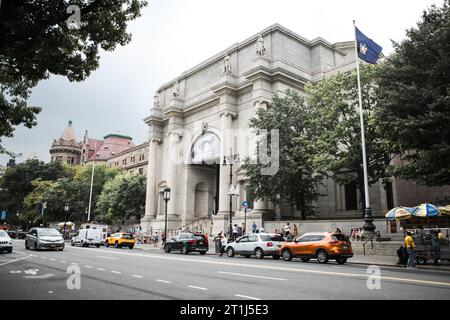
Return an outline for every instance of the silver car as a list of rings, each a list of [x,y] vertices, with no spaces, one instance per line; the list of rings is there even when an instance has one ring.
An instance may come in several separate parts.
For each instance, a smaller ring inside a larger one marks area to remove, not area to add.
[[[0,230],[0,252],[2,252],[4,251],[8,253],[11,253],[13,249],[12,239],[11,239],[6,231],[2,230]]]
[[[264,233],[256,234],[245,236],[240,238],[234,242],[227,245],[225,249],[228,257],[233,257],[236,255],[242,255],[246,257],[250,257],[253,255],[255,255],[257,259],[262,259],[266,256],[271,256],[275,259],[279,259],[280,256],[277,250],[278,246],[287,241],[280,235],[276,234]]]
[[[64,240],[60,232],[55,229],[49,228],[32,228],[26,237],[25,244],[25,248],[29,250],[32,246],[35,250],[48,249],[57,249],[61,252],[64,248]]]

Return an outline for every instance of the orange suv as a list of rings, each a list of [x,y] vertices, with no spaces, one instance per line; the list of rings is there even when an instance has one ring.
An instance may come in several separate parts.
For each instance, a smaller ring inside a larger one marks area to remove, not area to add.
[[[312,258],[317,259],[319,263],[327,263],[330,259],[334,259],[339,264],[344,264],[347,260],[353,256],[351,244],[348,237],[342,234],[328,233],[324,232],[322,233],[307,233],[291,242],[285,243],[279,247],[279,251],[282,257],[285,261],[289,261],[293,258],[301,258],[302,262],[307,262]]]

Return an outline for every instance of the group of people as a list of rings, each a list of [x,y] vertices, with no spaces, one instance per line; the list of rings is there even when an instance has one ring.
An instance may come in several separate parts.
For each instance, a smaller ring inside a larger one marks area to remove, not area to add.
[[[363,228],[352,228],[350,234],[350,238],[353,242],[354,241],[362,240],[363,230]]]

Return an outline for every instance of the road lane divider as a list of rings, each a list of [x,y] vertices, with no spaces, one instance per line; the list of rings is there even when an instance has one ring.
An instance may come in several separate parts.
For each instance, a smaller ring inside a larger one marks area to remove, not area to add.
[[[109,272],[117,274],[121,274],[121,272],[120,271],[116,271],[112,270]]]
[[[189,285],[187,286],[190,288],[200,290],[206,291],[209,289],[202,287],[195,286]]]
[[[139,278],[143,278],[143,276],[139,275],[132,275],[132,277]]]
[[[0,262],[0,266],[2,266],[12,263],[22,260],[26,259],[31,257],[31,254],[30,256],[26,256],[21,258],[16,259],[1,263]]]
[[[243,295],[237,294],[234,296],[241,298],[243,298],[253,300],[262,300],[259,298],[254,297]]]
[[[232,275],[246,277],[257,278],[271,280],[281,281],[285,281],[288,279],[270,277],[264,276],[253,275],[236,273],[231,272],[217,271],[217,273],[222,274]]]
[[[158,282],[169,284],[172,282],[170,281],[158,279],[155,280]]]

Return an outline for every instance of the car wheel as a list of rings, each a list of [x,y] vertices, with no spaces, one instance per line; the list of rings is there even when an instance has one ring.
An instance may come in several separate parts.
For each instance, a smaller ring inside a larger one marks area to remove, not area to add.
[[[96,248],[100,248],[100,244],[96,244],[96,246],[95,244]]]
[[[307,262],[311,259],[309,258],[301,258],[301,261],[306,263]]]
[[[34,244],[34,247],[35,251],[39,251],[40,249],[40,248],[37,243],[36,241]]]
[[[427,261],[428,260],[423,257],[417,257],[416,259],[416,263],[422,265],[426,264]]]
[[[187,255],[189,252],[187,247],[185,246],[183,246],[181,252],[182,254]]]
[[[119,248],[119,244],[118,241],[115,241],[115,247],[118,248]]]
[[[6,252],[8,253],[12,253],[13,249],[12,251],[12,248],[9,249],[8,248]]]
[[[280,255],[276,254],[275,254],[272,256],[274,260],[279,260],[280,259]]]
[[[347,258],[346,257],[342,257],[340,258],[336,258],[336,262],[339,264],[345,264],[347,262]]]
[[[231,247],[227,249],[227,256],[230,257],[234,257],[235,255],[234,249]]]
[[[25,241],[25,249],[27,250],[31,249],[30,248],[27,241]]]
[[[65,248],[60,248],[59,251],[63,251],[64,249]]]
[[[169,245],[165,245],[164,248],[164,252],[166,253],[170,253],[171,251],[171,249]]]
[[[109,247],[109,242],[107,241],[105,241],[105,247]]]
[[[74,246],[74,243],[72,239],[71,242],[71,246]]]
[[[264,253],[262,249],[260,248],[256,248],[255,251],[255,255],[257,259],[263,259],[264,257]]]
[[[200,251],[200,255],[205,255],[206,253],[206,251]]]
[[[133,244],[132,246],[129,246],[129,249],[133,249],[134,248]]]
[[[321,249],[317,251],[317,258],[318,262],[322,264],[326,264],[328,261],[329,260],[328,255],[326,251]]]
[[[291,261],[292,259],[292,254],[290,250],[288,249],[284,249],[282,253],[283,260],[286,261]]]

